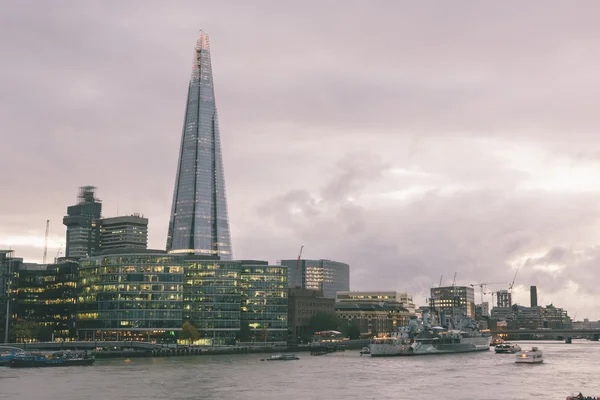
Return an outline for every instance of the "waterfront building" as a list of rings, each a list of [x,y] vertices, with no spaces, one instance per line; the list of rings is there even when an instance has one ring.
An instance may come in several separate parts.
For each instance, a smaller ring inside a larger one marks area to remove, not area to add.
[[[134,214],[127,216],[123,216],[108,218],[104,218],[99,221],[100,231],[99,251],[111,251],[117,249],[146,249],[148,237],[148,219],[143,217],[138,214]]]
[[[587,318],[586,318],[582,321],[572,321],[572,329],[593,329],[600,330],[600,320],[594,321],[592,321]]]
[[[474,318],[475,316],[475,311],[474,290],[472,287],[462,286],[449,286],[445,287],[439,287],[431,288],[430,293],[430,306],[437,311],[442,311],[451,316],[454,312],[466,312],[467,317]]]
[[[160,250],[116,250],[109,254],[91,257],[80,260],[79,275],[79,294],[77,308],[77,327],[80,340],[147,340],[168,341],[182,328],[183,296],[183,256],[168,254]]]
[[[537,287],[535,286],[531,286],[530,289],[530,307],[536,307],[538,306],[537,291]]]
[[[370,302],[343,302],[335,304],[337,316],[343,320],[347,321],[348,325],[353,325],[359,328],[361,336],[375,336],[381,333],[389,333],[396,330],[399,327],[408,325],[409,318],[416,315],[403,307],[401,303],[389,302],[382,302],[378,303]]]
[[[91,186],[84,186],[79,188],[78,203],[67,208],[67,215],[63,219],[63,224],[67,227],[66,236],[66,244],[65,257],[75,259],[94,255],[99,247],[100,233],[100,227],[98,221],[101,217],[102,205],[101,201],[95,197],[95,187]]]
[[[349,291],[350,282],[349,269],[349,265],[344,263],[324,259],[316,260],[283,260],[279,263],[288,268],[288,287],[315,290],[322,290],[324,297],[334,299],[336,298],[336,293],[342,291]]]
[[[182,253],[209,256],[217,256],[224,260],[232,260],[232,251],[229,227],[219,126],[215,99],[209,42],[208,35],[202,31],[195,47],[191,78],[189,82],[185,116],[178,162],[166,249],[172,253]]]
[[[59,339],[66,341],[74,340],[76,336],[76,325],[75,321],[76,313],[78,265],[75,261],[56,264],[43,264],[21,263],[16,270],[15,278],[12,313],[13,317],[12,329],[15,335],[14,339],[18,341],[25,340],[50,341]]]
[[[287,279],[287,268],[283,266],[271,266],[267,262],[241,261],[241,314],[242,324],[248,324],[251,341],[278,342],[287,342],[288,336],[288,302]]]
[[[543,310],[544,328],[557,329],[572,329],[572,320],[568,315],[567,311],[561,308],[556,307],[551,304],[546,306]]]
[[[11,299],[14,288],[14,277],[16,272],[23,260],[20,258],[15,258],[13,255],[13,250],[0,250],[0,342],[6,343],[9,342],[9,337],[11,322],[11,316],[13,308],[14,308]]]
[[[375,304],[384,302],[387,303],[391,303],[400,305],[414,315],[416,311],[416,307],[411,294],[394,291],[341,291],[336,293],[336,303],[371,303]]]
[[[497,300],[497,307],[505,308],[508,307],[508,308],[512,307],[512,293],[507,290],[501,290],[496,292]]]
[[[240,334],[241,307],[241,290],[240,285],[241,263],[237,261],[227,261],[221,260],[217,257],[193,256],[185,256],[184,267],[183,320],[189,322],[197,329],[200,335],[199,344],[233,344]]]
[[[323,296],[323,290],[318,290],[294,288],[288,288],[288,320],[290,336],[289,340],[291,344],[296,344],[309,341],[314,332],[310,332],[309,326],[310,318],[319,313],[335,313],[335,300]]]

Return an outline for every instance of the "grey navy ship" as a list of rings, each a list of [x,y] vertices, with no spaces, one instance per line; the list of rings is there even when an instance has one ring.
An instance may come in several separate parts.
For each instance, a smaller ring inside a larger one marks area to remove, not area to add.
[[[388,356],[408,356],[455,353],[482,351],[489,351],[491,336],[480,331],[474,321],[466,315],[464,311],[455,313],[451,316],[446,316],[444,312],[439,312],[439,321],[434,321],[435,317],[427,310],[422,315],[422,319],[411,319],[407,326],[402,326],[386,337],[372,339],[369,346],[371,356],[375,357]],[[434,322],[439,322],[438,326],[434,326]]]

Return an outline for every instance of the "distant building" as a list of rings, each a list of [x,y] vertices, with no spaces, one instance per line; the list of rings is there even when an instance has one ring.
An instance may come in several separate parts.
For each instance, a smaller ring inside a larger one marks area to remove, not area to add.
[[[19,267],[22,262],[22,259],[13,257],[13,250],[0,250],[0,343],[5,343],[10,341],[9,332],[10,334],[11,316],[14,306],[11,301],[12,292],[15,286],[15,280],[14,278]]]
[[[336,293],[340,291],[349,291],[350,283],[349,265],[344,263],[328,260],[299,260],[282,260],[280,263],[288,268],[288,287],[323,291],[324,297],[334,299],[336,298]]]
[[[378,303],[370,302],[342,302],[336,304],[336,314],[343,320],[347,321],[348,325],[353,325],[359,328],[361,335],[366,336],[373,336],[382,333],[389,333],[395,330],[399,327],[407,325],[410,317],[416,315],[405,308],[400,303],[390,302],[382,302]]]
[[[394,291],[341,291],[336,293],[336,303],[371,303],[375,304],[384,302],[387,303],[392,303],[401,305],[412,314],[415,314],[416,308],[411,294]]]
[[[490,315],[490,309],[489,302],[483,302],[482,305],[482,316],[485,317],[489,317]]]
[[[242,296],[241,309],[241,321],[249,326],[252,341],[277,342],[288,342],[288,300],[287,277],[287,268],[283,266],[272,266],[265,262],[241,261],[240,287]]]
[[[79,275],[79,293],[77,307],[77,323],[79,339],[84,340],[144,340],[169,341],[182,326],[183,296],[183,281],[184,275],[183,256],[167,254],[160,250],[130,250],[120,251],[116,250],[110,254],[90,257],[80,260]]]
[[[466,312],[467,317],[474,318],[475,316],[475,311],[474,290],[472,287],[462,286],[448,286],[446,287],[439,287],[431,288],[430,293],[430,306],[437,311],[443,311],[448,315],[459,311]]]
[[[496,292],[497,298],[497,306],[503,308],[509,307],[508,308],[512,307],[512,297],[511,292],[510,292],[506,290],[501,290]]]
[[[26,340],[49,341],[59,339],[67,341],[76,340],[76,321],[77,285],[78,266],[77,262],[64,262],[64,263],[44,265],[40,264],[23,263],[18,267],[15,282],[15,293],[13,301],[13,328],[22,323],[32,323],[36,328],[24,336],[14,338],[18,341]]]
[[[530,307],[536,307],[538,306],[537,291],[537,287],[535,286],[531,286],[530,289]]]
[[[133,215],[108,218],[104,218],[99,221],[100,231],[99,251],[109,251],[117,249],[146,249],[148,238],[148,219],[143,217],[138,214],[131,214]]]
[[[582,321],[573,321],[572,324],[572,328],[575,329],[600,329],[600,320],[596,321],[590,321],[590,320],[586,318]]]
[[[297,344],[301,342],[310,340],[314,332],[310,332],[309,325],[310,317],[319,313],[335,313],[335,299],[325,298],[322,290],[317,290],[294,288],[288,288],[288,320],[290,335],[289,341],[293,344]]]
[[[568,315],[566,310],[554,306],[551,304],[543,308],[544,328],[557,329],[572,329],[572,320]]]
[[[78,203],[67,208],[67,215],[63,219],[63,224],[67,227],[66,236],[66,243],[65,258],[81,258],[90,256],[95,254],[99,246],[100,234],[100,227],[98,221],[101,217],[102,203],[95,196],[95,187],[91,186],[85,186],[79,188]]]

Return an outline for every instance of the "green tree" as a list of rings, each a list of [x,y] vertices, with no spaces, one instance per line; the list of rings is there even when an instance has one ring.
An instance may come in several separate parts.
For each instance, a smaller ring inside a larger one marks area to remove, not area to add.
[[[349,338],[350,339],[360,339],[360,335],[361,333],[360,328],[353,323],[349,325],[347,329],[346,334]]]
[[[196,329],[190,322],[186,321],[183,325],[179,337],[184,340],[187,340],[192,342],[198,339],[200,336],[197,330]]]
[[[20,319],[15,322],[12,326],[11,331],[11,337],[12,341],[16,342],[20,342],[29,339],[37,338],[40,330],[40,327],[34,322],[26,320]]]
[[[308,325],[311,334],[321,331],[336,330],[345,333],[343,330],[345,328],[344,323],[335,313],[322,312],[318,312],[318,313],[310,317]]]

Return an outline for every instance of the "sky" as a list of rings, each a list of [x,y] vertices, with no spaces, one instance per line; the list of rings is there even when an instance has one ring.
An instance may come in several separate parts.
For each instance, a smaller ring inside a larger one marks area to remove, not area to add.
[[[140,212],[149,218],[149,247],[164,249],[194,47],[200,28],[209,34],[222,146],[234,257],[239,259],[292,260],[304,244],[303,258],[343,261],[351,265],[351,290],[407,290],[422,305],[430,286],[457,284],[499,283],[483,287],[485,292],[507,288],[514,278],[513,297],[518,304],[529,305],[529,285],[537,285],[539,302],[565,308],[574,319],[600,319],[597,294],[600,275],[600,117],[597,102],[600,91],[600,31],[598,2],[504,2],[322,1],[65,1],[41,2],[0,0],[0,49],[0,131],[3,149],[0,161],[0,246],[33,263],[42,260],[46,219],[50,221],[49,258],[54,258],[64,243],[66,207],[75,203],[79,185],[95,185],[106,217]],[[477,303],[481,298],[480,286],[475,286]]]

